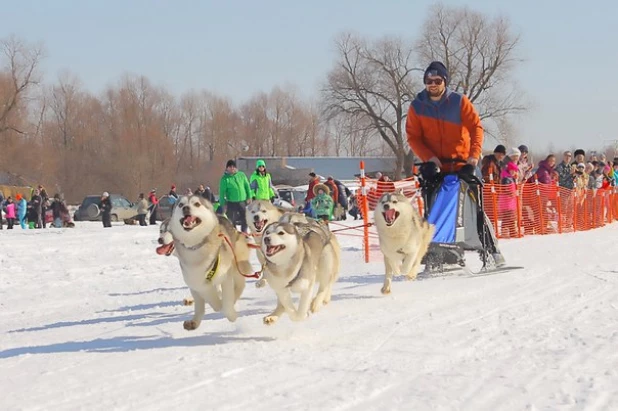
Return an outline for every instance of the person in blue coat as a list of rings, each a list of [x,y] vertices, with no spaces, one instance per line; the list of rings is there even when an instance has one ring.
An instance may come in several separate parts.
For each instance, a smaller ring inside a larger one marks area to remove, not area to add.
[[[17,215],[20,225],[22,229],[27,229],[26,219],[27,207],[27,202],[25,198],[20,194],[19,193],[16,195],[17,205]]]

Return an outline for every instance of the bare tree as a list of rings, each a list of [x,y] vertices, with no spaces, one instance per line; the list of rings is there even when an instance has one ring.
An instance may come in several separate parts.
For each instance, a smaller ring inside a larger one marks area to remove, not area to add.
[[[343,35],[336,40],[338,56],[335,66],[328,74],[327,83],[323,90],[323,95],[325,102],[325,114],[330,118],[340,115],[351,115],[358,119],[365,119],[389,147],[396,157],[396,178],[400,178],[405,156],[408,148],[404,132],[404,122],[407,112],[407,107],[414,90],[413,71],[417,70],[413,65],[414,48],[406,44],[402,38],[386,38],[373,42],[368,42],[361,38],[348,33]]]
[[[23,135],[24,131],[14,125],[10,120],[11,113],[18,109],[20,105],[34,86],[38,85],[40,80],[37,71],[43,55],[42,48],[37,46],[32,46],[25,43],[14,37],[10,37],[6,39],[0,39],[0,49],[1,59],[5,60],[2,74],[4,78],[3,82],[5,86],[0,94],[0,133],[10,130],[12,130]]]
[[[466,7],[449,7],[439,3],[431,8],[423,26],[422,33],[417,45],[418,57],[427,63],[434,60],[442,61],[446,66],[450,76],[450,88],[467,96],[475,104],[482,120],[492,120],[495,129],[488,128],[488,134],[503,143],[503,134],[509,130],[508,119],[510,115],[523,112],[527,107],[520,92],[510,76],[521,61],[517,53],[521,37],[514,30],[506,17],[490,17]],[[504,126],[507,130],[500,130]]]
[[[337,156],[362,156],[377,155],[379,146],[378,142],[384,142],[376,134],[375,128],[365,115],[360,118],[352,115],[339,115],[329,121],[329,136],[334,148],[334,154]]]

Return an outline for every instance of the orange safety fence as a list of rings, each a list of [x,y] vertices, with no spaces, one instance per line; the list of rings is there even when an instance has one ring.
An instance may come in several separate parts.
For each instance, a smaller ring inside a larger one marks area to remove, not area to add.
[[[484,209],[492,224],[497,237],[501,239],[520,238],[527,235],[542,234],[558,234],[589,230],[601,227],[618,219],[618,187],[610,187],[603,189],[567,189],[554,184],[543,184],[536,181],[532,183],[514,184],[496,184],[492,182],[485,184],[483,188]],[[364,238],[365,262],[369,262],[369,238],[376,239],[375,230],[370,229],[373,212],[381,195],[385,193],[401,189],[405,196],[409,198],[422,215],[424,208],[418,180],[414,177],[398,181],[381,182],[368,178],[364,179],[364,189],[357,192],[357,200],[363,215],[365,226]]]

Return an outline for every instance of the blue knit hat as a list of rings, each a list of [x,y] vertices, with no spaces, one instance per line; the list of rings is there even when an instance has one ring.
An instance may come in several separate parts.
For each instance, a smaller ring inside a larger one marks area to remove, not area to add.
[[[424,81],[429,76],[438,76],[444,79],[446,85],[448,85],[449,79],[447,70],[444,64],[438,61],[434,61],[429,65],[425,71],[424,76]]]

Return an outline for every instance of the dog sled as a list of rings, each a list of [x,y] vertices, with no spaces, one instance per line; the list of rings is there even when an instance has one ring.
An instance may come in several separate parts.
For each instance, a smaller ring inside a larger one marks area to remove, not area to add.
[[[442,173],[433,162],[416,164],[421,168],[419,178],[424,204],[424,214],[427,221],[436,227],[428,251],[421,262],[425,265],[425,274],[432,275],[461,270],[469,274],[476,274],[507,271],[524,267],[505,266],[503,257],[498,248],[492,226],[483,210],[483,183],[474,173],[474,167],[465,165],[459,173]],[[467,265],[465,260],[466,252],[477,252],[483,265],[479,273],[473,273]]]

